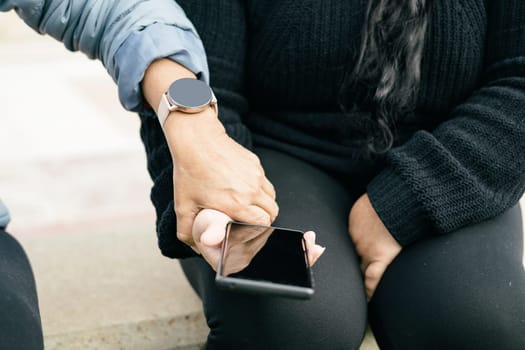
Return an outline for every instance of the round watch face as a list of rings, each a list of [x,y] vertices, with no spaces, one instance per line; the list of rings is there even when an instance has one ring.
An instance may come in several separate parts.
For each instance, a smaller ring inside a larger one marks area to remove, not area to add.
[[[210,104],[212,100],[212,92],[209,86],[200,80],[188,78],[183,78],[172,83],[168,90],[168,95],[172,102],[180,107],[191,108],[200,108]]]

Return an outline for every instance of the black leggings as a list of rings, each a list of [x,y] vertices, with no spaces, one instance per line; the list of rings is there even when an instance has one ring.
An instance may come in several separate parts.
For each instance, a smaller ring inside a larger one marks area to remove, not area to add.
[[[0,349],[19,350],[40,350],[44,348],[39,310],[34,277],[27,257],[21,246],[15,239],[0,228]]]
[[[311,300],[305,301],[238,294],[218,290],[214,283],[215,273],[201,258],[193,258],[181,261],[184,272],[203,302],[205,314],[210,331],[206,349],[259,349],[314,350],[358,349],[369,321],[381,349],[425,350],[430,349],[493,349],[518,350],[525,349],[525,275],[522,263],[523,235],[520,208],[516,206],[497,218],[462,229],[456,232],[419,243],[404,249],[387,270],[371,302],[367,305],[357,256],[347,231],[347,218],[352,203],[339,183],[318,169],[294,158],[269,150],[258,151],[268,177],[276,187],[280,211],[276,226],[315,230],[320,244],[326,246],[325,253],[314,267],[316,293]]]

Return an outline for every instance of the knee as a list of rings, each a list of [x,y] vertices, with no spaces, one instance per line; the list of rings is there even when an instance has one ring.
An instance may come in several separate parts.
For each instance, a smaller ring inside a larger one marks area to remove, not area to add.
[[[223,305],[213,310],[206,310],[210,333],[208,339],[207,349],[286,349],[294,350],[323,349],[359,349],[366,327],[366,305],[360,310],[346,310],[347,313],[342,320],[340,310],[333,310],[328,305],[324,305],[323,310],[319,310],[312,301],[299,301],[276,298],[267,298],[248,296],[240,296],[235,305]]]
[[[2,231],[0,234],[0,311],[0,349],[42,349],[42,334],[36,289],[31,268],[26,255],[22,247],[13,237]]]
[[[29,292],[36,294],[33,274],[29,260],[23,248],[15,238],[4,232],[0,232],[0,288],[4,288],[5,290]]]
[[[25,295],[23,290],[20,294],[11,290],[11,286],[7,286],[0,283],[0,310],[2,310],[0,317],[0,349],[23,349],[38,350],[43,349],[43,341],[40,317],[36,300],[30,296]]]
[[[525,285],[522,274],[521,282],[515,281],[516,286],[494,286],[482,288],[475,286],[443,286],[432,288],[427,288],[430,284],[422,282],[417,289],[417,283],[394,287],[386,286],[375,295],[369,306],[370,323],[381,349],[473,349],[525,349]]]

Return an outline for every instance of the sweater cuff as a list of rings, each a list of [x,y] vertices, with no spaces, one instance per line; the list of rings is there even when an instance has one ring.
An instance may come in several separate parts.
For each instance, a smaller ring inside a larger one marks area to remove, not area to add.
[[[372,180],[367,187],[367,193],[371,203],[384,224],[401,246],[407,246],[432,234],[432,225],[426,216],[423,208],[410,188],[396,172],[391,168],[387,168]]]

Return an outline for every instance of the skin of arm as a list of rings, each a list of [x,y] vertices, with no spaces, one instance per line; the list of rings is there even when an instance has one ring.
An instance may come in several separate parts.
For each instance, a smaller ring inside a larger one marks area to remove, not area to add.
[[[278,213],[278,207],[274,187],[266,177],[261,164],[257,156],[234,141],[226,133],[224,127],[211,107],[199,113],[191,115],[176,111],[171,112],[164,125],[164,133],[172,156],[175,212],[177,219],[177,237],[195,250],[199,252],[192,233],[193,224],[199,212],[203,209],[214,209],[223,213],[234,220],[267,226],[274,221]],[[181,65],[167,59],[159,59],[148,67],[142,85],[144,95],[150,106],[158,106],[162,95],[173,81],[182,78],[195,78],[195,75]]]
[[[364,194],[355,202],[350,212],[348,220],[349,224],[349,232],[358,253],[361,258],[361,263],[360,267],[364,277],[364,282],[367,299],[371,299],[385,271],[390,264],[401,251],[402,247],[393,237],[383,223],[371,204],[367,194]]]

